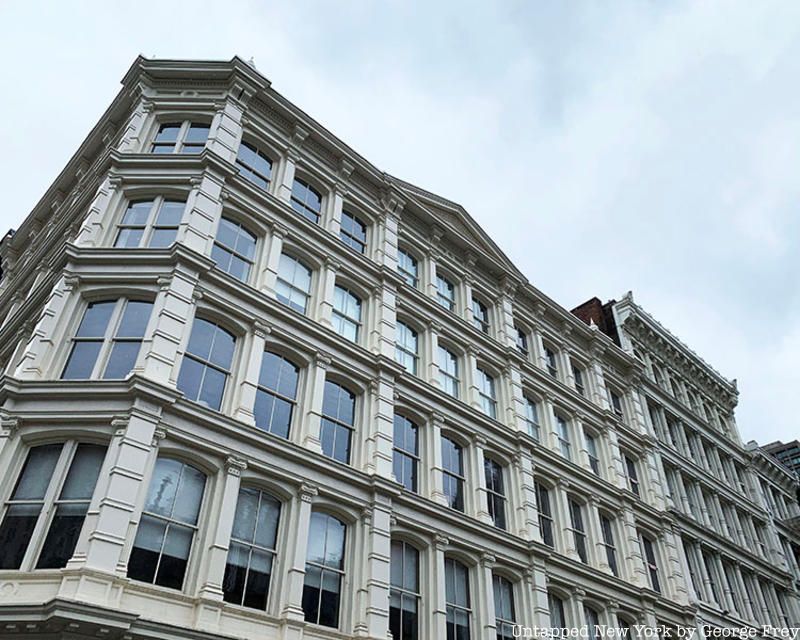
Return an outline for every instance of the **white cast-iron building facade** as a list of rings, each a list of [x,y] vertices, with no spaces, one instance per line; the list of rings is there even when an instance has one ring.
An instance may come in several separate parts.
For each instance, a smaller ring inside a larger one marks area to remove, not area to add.
[[[0,291],[0,408],[0,635],[36,638],[343,638],[512,638],[513,626],[786,625],[798,622],[794,481],[782,469],[742,447],[734,419],[737,390],[627,297],[605,305],[594,299],[571,314],[530,284],[460,206],[381,172],[271,88],[267,79],[236,57],[230,63],[139,60],[123,78],[123,89],[20,229],[3,240]]]

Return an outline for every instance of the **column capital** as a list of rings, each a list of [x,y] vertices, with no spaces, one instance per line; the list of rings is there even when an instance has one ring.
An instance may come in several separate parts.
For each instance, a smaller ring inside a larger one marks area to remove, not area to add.
[[[316,366],[324,370],[327,370],[332,361],[331,357],[327,354],[322,352],[316,351],[314,357],[314,362]]]
[[[276,222],[272,222],[270,225],[270,231],[273,236],[283,239],[288,236],[289,232],[288,228]]]
[[[336,272],[340,271],[342,266],[340,262],[334,259],[329,256],[327,256],[324,261],[325,266],[330,270]]]
[[[437,534],[434,539],[434,545],[437,551],[443,552],[450,542],[448,538],[444,536]]]
[[[239,477],[241,476],[241,472],[247,468],[247,462],[242,458],[234,456],[230,456],[226,459],[225,466],[227,474]]]
[[[256,320],[251,323],[251,328],[255,336],[264,339],[266,339],[268,335],[270,335],[272,330],[271,326],[267,324],[260,320]]]
[[[18,432],[22,424],[22,420],[17,416],[13,416],[3,415],[0,419],[0,429],[2,429],[2,434],[6,437],[11,438]]]
[[[433,424],[441,428],[444,424],[444,415],[438,412],[432,412],[430,415],[430,419]]]
[[[167,437],[167,432],[166,428],[159,427],[154,430],[153,437],[151,443],[152,447],[158,447],[161,441]]]
[[[318,495],[318,489],[316,485],[309,483],[304,482],[299,489],[298,494],[302,502],[311,503],[314,497]]]
[[[480,557],[480,563],[483,568],[491,569],[495,566],[496,562],[496,557],[489,553],[482,553]]]

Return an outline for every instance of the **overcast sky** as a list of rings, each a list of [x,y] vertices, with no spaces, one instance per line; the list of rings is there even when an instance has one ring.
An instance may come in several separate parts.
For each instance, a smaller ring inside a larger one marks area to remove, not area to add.
[[[0,87],[0,138],[4,157],[2,227],[16,227],[36,203],[118,91],[120,79],[136,55],[228,59],[235,54],[253,61],[277,89],[382,169],[462,204],[537,287],[569,309],[594,295],[606,300],[633,290],[636,301],[727,377],[739,379],[738,421],[744,440],[794,439],[800,435],[795,410],[800,384],[800,297],[798,291],[800,216],[800,5],[797,1],[651,2],[526,1],[516,2],[301,2],[61,2],[0,0]]]

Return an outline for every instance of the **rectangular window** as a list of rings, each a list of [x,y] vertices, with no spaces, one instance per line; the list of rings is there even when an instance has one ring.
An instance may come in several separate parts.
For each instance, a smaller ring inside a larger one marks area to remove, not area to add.
[[[584,435],[586,443],[588,460],[591,468],[594,474],[600,475],[600,463],[597,448],[596,438],[591,434],[584,430]]]
[[[344,387],[326,379],[324,390],[320,432],[321,446],[323,454],[342,463],[349,464],[351,445],[355,419],[355,394]]]
[[[556,356],[555,352],[549,347],[545,344],[544,348],[546,364],[546,368],[548,372],[552,377],[557,378],[558,376],[558,370]]]
[[[490,329],[488,308],[479,300],[473,297],[472,302],[473,322],[474,326],[484,333],[488,334]]]
[[[436,292],[436,299],[439,304],[447,310],[452,311],[455,309],[455,288],[452,282],[440,275],[437,275],[436,280],[437,291]]]
[[[517,327],[516,330],[516,345],[517,349],[521,354],[527,358],[529,354],[528,339],[526,333],[521,329]]]
[[[130,203],[117,227],[117,234],[114,244],[115,248],[166,248],[175,242],[185,208],[185,201],[165,199],[160,197],[152,200],[136,201]]]
[[[616,550],[613,532],[613,524],[610,518],[600,513],[600,518],[601,530],[603,538],[603,543],[606,550],[606,556],[607,562],[611,571],[615,576],[619,576],[616,554]]]
[[[419,552],[411,545],[403,541],[392,540],[391,544],[390,585],[389,604],[390,608],[389,625],[393,640],[417,640],[418,635],[420,599],[419,576]]]
[[[358,342],[360,333],[362,308],[361,307],[361,299],[348,289],[336,284],[334,292],[334,301],[332,315],[332,320],[335,331],[347,339],[353,342]]]
[[[504,488],[503,469],[501,465],[495,461],[489,458],[484,458],[484,467],[487,497],[487,508],[493,523],[497,528],[506,530],[506,500]]]
[[[460,386],[457,356],[442,346],[438,346],[438,354],[439,376],[440,384],[445,392],[455,398],[459,398],[459,386]]]
[[[557,429],[557,434],[559,441],[559,446],[561,454],[566,460],[571,460],[571,444],[568,424],[565,418],[559,414],[555,414]]]
[[[340,228],[340,238],[342,242],[356,251],[362,254],[366,252],[367,229],[367,225],[357,217],[343,210]]]
[[[449,507],[458,511],[464,511],[464,483],[463,448],[451,440],[443,436],[441,440],[442,458],[443,490]]]
[[[537,442],[541,442],[541,428],[537,403],[530,398],[526,397],[525,402],[526,420],[528,424],[529,433]]]
[[[541,536],[543,543],[550,547],[554,547],[553,526],[553,520],[550,501],[549,490],[543,485],[537,481],[535,487],[537,496],[538,518]]]
[[[582,370],[577,367],[573,364],[572,369],[575,389],[580,395],[585,396],[585,389]]]
[[[418,336],[417,332],[403,322],[396,322],[396,345],[395,360],[399,363],[411,374],[417,375],[418,348]]]
[[[587,547],[586,534],[583,520],[582,505],[571,498],[569,503],[571,522],[575,547],[579,558],[584,563],[588,563]]]
[[[636,465],[635,461],[627,454],[623,454],[628,482],[630,490],[638,497],[640,497],[640,487]]]
[[[398,270],[405,283],[412,287],[417,288],[418,282],[418,262],[413,256],[400,248],[398,251]]]
[[[394,414],[393,452],[393,472],[396,479],[409,491],[417,492],[417,470],[419,461],[418,440],[418,428],[412,421],[402,415]]]
[[[476,370],[476,382],[478,387],[481,407],[484,413],[493,419],[497,419],[497,404],[494,378],[479,367]]]
[[[660,585],[658,567],[656,560],[655,550],[653,541],[647,536],[640,534],[640,541],[651,588],[655,591],[660,593],[661,589]]]

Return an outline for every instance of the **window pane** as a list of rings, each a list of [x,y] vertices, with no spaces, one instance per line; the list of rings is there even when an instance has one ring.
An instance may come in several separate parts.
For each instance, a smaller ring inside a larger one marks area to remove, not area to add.
[[[232,532],[232,537],[241,540],[252,542],[255,534],[256,520],[258,507],[259,491],[251,488],[241,488],[239,492]]]
[[[0,548],[2,552],[0,556],[0,569],[18,569],[21,564],[41,509],[41,505],[10,505],[7,510],[0,529]],[[48,475],[47,480],[51,479]]]
[[[156,569],[166,530],[166,524],[144,514],[139,525],[133,547],[128,564],[128,577],[133,579],[152,583],[155,576]]]
[[[149,487],[147,499],[143,510],[156,514],[171,517],[180,479],[182,463],[172,458],[158,457]]]
[[[13,500],[39,500],[43,498],[51,479],[62,448],[61,443],[36,447],[31,449],[12,497]]]
[[[140,244],[143,233],[142,229],[124,228],[120,230],[115,243],[115,247],[120,248],[137,248]]]
[[[147,326],[152,308],[152,303],[141,301],[129,301],[126,305],[119,327],[116,333],[116,337],[143,337]]]
[[[172,142],[176,141],[181,125],[180,123],[171,123],[167,124],[162,124],[155,139],[156,142]]]
[[[204,404],[210,408],[216,410],[220,409],[227,376],[223,373],[210,367],[206,367],[200,393],[197,399],[199,403]]]
[[[121,342],[115,341],[103,376],[104,379],[123,379],[130,373],[136,362],[140,350],[141,344],[139,341],[129,341]]]
[[[101,338],[104,336],[107,326],[115,305],[117,301],[107,301],[103,302],[92,303],[88,306],[76,335],[78,337],[92,337]]]
[[[184,464],[182,469],[182,473],[173,512],[173,518],[189,524],[196,524],[199,512],[205,484],[205,475],[194,467]]]
[[[176,201],[168,200],[163,202],[157,215],[156,222],[158,226],[166,226],[177,227],[181,221],[185,207],[185,202],[181,201]]]
[[[207,360],[210,353],[216,327],[213,323],[197,317],[193,323],[192,330],[187,350],[188,352]]]
[[[40,554],[36,568],[62,568],[66,566],[68,561],[73,555],[88,507],[88,503],[73,504],[69,503],[58,505]]]
[[[155,228],[149,242],[149,248],[165,248],[170,246],[175,242],[177,235],[177,229],[173,228]]]
[[[74,343],[71,353],[63,374],[61,379],[86,379],[90,378],[102,345],[102,341],[84,341]]]
[[[275,548],[277,536],[277,531],[280,513],[280,503],[274,498],[262,492],[261,495],[261,504],[258,513],[258,518],[255,539],[256,544],[270,549]]]
[[[123,216],[122,222],[121,224],[125,226],[144,226],[147,222],[154,203],[152,200],[148,200],[131,203]]]
[[[204,144],[208,137],[210,129],[209,126],[192,123],[189,128],[184,141],[188,143]]]
[[[102,446],[83,444],[78,446],[59,498],[65,500],[89,500],[93,492],[105,457],[106,449]]]

